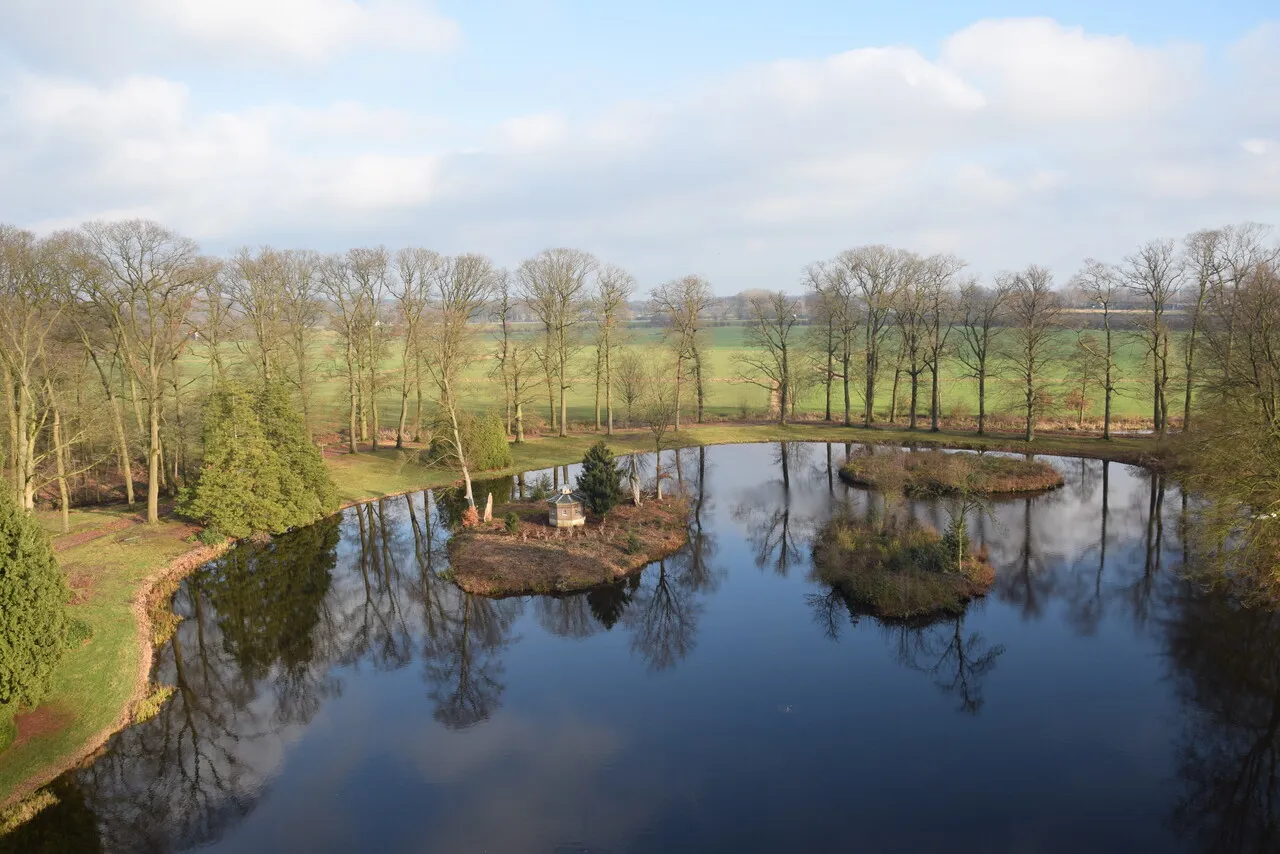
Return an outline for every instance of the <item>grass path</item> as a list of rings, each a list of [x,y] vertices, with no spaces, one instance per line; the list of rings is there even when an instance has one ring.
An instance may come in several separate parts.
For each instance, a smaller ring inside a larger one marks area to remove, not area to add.
[[[93,638],[67,655],[55,674],[52,693],[41,707],[18,716],[18,739],[0,757],[0,806],[11,804],[90,756],[117,730],[128,724],[135,700],[147,689],[152,651],[146,607],[153,588],[180,577],[218,554],[218,549],[202,546],[193,538],[199,528],[166,515],[156,526],[137,523],[136,511],[120,507],[77,510],[72,515],[72,533],[54,536],[54,546],[74,594],[72,616],[90,624]],[[1157,448],[1150,438],[1119,438],[1109,442],[1083,436],[1043,435],[1031,447],[1014,436],[978,437],[971,433],[849,428],[812,422],[792,425],[734,423],[689,427],[667,435],[666,447],[773,441],[820,441],[934,445],[1108,458],[1129,463],[1152,462]],[[397,494],[453,484],[457,479],[455,472],[421,466],[412,450],[379,452],[327,457],[343,506]],[[592,433],[532,440],[512,448],[514,464],[507,470],[483,473],[488,477],[577,462],[601,435]],[[652,450],[653,440],[647,431],[627,429],[608,440],[615,452]],[[59,515],[49,512],[40,519],[49,531],[59,530]]]

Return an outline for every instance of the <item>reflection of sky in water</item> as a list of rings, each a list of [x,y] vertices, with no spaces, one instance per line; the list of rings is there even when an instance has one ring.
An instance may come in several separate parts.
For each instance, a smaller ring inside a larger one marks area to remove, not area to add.
[[[1167,487],[1152,525],[1151,475],[1125,465],[1062,459],[1066,487],[1043,497],[997,501],[991,518],[970,523],[998,569],[997,587],[960,619],[912,629],[854,617],[812,577],[808,542],[839,500],[865,507],[867,493],[844,487],[830,470],[844,458],[844,446],[773,444],[683,451],[678,474],[701,500],[694,546],[614,589],[587,596],[493,600],[467,597],[442,578],[444,531],[421,494],[345,511],[338,540],[276,541],[301,556],[290,570],[269,570],[262,559],[224,584],[211,572],[192,579],[178,597],[184,620],[176,643],[161,655],[161,678],[187,686],[156,720],[117,736],[106,756],[75,777],[110,848],[166,850],[209,843],[207,850],[570,851],[832,850],[856,844],[874,850],[1176,850],[1168,818],[1179,793],[1173,744],[1181,730],[1161,640],[1180,552],[1178,491]],[[948,517],[940,504],[914,501],[910,512],[940,528]],[[1101,540],[1104,469],[1107,501],[1105,563]]]

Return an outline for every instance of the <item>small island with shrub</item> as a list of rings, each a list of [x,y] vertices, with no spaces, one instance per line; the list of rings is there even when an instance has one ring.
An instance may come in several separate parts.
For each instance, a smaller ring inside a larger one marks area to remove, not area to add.
[[[968,600],[985,594],[996,578],[984,548],[975,553],[970,550],[963,514],[956,516],[943,535],[920,523],[876,524],[860,521],[845,513],[835,516],[818,531],[812,555],[819,579],[843,594],[856,610],[887,620],[915,620],[962,612]]]
[[[1045,462],[993,454],[949,453],[940,450],[908,451],[903,449],[870,447],[850,456],[840,469],[840,476],[851,485],[871,487],[884,492],[890,490],[920,497],[954,495],[962,493],[989,496],[1042,493],[1062,486],[1065,478],[1056,468]]]
[[[467,593],[489,596],[507,596],[579,591],[615,581],[677,551],[688,542],[686,501],[680,496],[636,504],[622,492],[621,482],[623,475],[603,441],[588,450],[574,490],[551,494],[546,484],[532,491],[529,501],[509,501],[494,508],[489,520],[471,516],[449,542],[452,579]]]

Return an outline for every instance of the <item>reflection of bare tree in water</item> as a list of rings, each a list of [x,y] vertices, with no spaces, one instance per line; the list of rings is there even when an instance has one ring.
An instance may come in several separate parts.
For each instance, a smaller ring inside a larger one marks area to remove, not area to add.
[[[641,654],[653,670],[668,669],[685,658],[693,646],[702,605],[696,600],[694,588],[687,582],[687,573],[679,574],[669,569],[667,560],[661,560],[656,567],[651,565],[641,576],[641,583],[623,619],[633,635],[632,648]]]
[[[887,621],[871,617],[884,631],[899,662],[908,667],[934,676],[938,687],[945,693],[958,695],[960,701],[959,710],[972,715],[978,714],[983,706],[982,683],[1005,650],[1002,644],[990,645],[980,633],[964,633],[964,613],[931,621]],[[830,587],[824,592],[806,597],[815,622],[829,639],[837,642],[844,625],[856,626],[863,616],[851,602],[836,589]]]
[[[1047,567],[1036,539],[1034,525],[1033,499],[1028,498],[1023,503],[1022,541],[1016,566],[998,575],[995,589],[1000,599],[1020,606],[1024,617],[1028,619],[1039,617],[1054,591],[1055,584],[1052,572]]]
[[[1077,571],[1069,575],[1073,588],[1067,593],[1068,607],[1068,618],[1079,634],[1089,636],[1095,633],[1104,611],[1105,602],[1103,580],[1106,567],[1108,542],[1108,524],[1110,520],[1110,460],[1100,462],[1101,503],[1099,518],[1099,537],[1096,545],[1084,551],[1076,565]],[[1097,478],[1087,474],[1084,465],[1088,461],[1081,459],[1081,484],[1089,483],[1088,495],[1092,495]],[[1085,571],[1083,567],[1091,562],[1095,567],[1091,572]]]
[[[1194,839],[1200,851],[1229,853],[1280,850],[1280,610],[1242,605],[1228,590],[1205,590],[1185,582],[1172,598],[1171,616],[1166,623],[1167,646],[1175,689],[1186,710],[1178,745],[1182,793],[1172,813],[1172,824],[1179,833]]]
[[[790,490],[792,457],[796,452],[793,443],[779,442],[774,458],[780,467],[781,480],[760,484],[733,508],[733,519],[747,527],[747,540],[751,544],[756,565],[761,568],[770,567],[777,573],[785,577],[795,563],[801,559],[802,554],[798,541],[798,533],[793,526]]]
[[[1123,598],[1134,619],[1136,625],[1143,626],[1149,621],[1157,583],[1161,578],[1164,542],[1164,503],[1166,484],[1163,475],[1157,471],[1150,471],[1149,476],[1148,504],[1145,529],[1145,556],[1142,574],[1124,589]]]
[[[956,695],[959,699],[959,710],[972,715],[978,714],[983,706],[982,681],[994,669],[997,659],[1006,650],[1002,644],[990,645],[979,632],[964,633],[964,614],[950,617],[922,628],[905,628],[901,631],[913,633],[915,637],[911,643],[899,648],[908,654],[899,660],[911,667],[933,675],[937,686],[945,693]]]
[[[434,718],[448,728],[463,729],[488,719],[500,704],[501,695],[505,687],[501,681],[503,666],[499,655],[511,642],[511,629],[523,610],[522,601],[518,599],[493,600],[464,593],[456,588],[452,588],[456,593],[437,631],[424,637],[425,677],[430,687],[429,695],[435,705]]]
[[[376,669],[393,670],[405,666],[412,658],[412,637],[400,600],[406,582],[396,556],[407,551],[401,544],[393,543],[393,533],[386,523],[390,499],[383,499],[353,508],[358,524],[360,551],[357,562],[364,596],[342,619],[346,625],[342,635],[352,638],[344,651],[343,663],[369,659]],[[395,535],[397,539],[403,536],[402,528]]]

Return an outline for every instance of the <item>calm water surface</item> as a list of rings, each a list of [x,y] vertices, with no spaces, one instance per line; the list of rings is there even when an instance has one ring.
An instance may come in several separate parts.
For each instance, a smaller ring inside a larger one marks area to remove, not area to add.
[[[772,444],[683,451],[678,474],[695,499],[691,546],[630,581],[582,595],[493,600],[465,595],[447,580],[446,523],[457,502],[427,492],[375,502],[260,547],[244,547],[190,577],[175,599],[182,627],[159,655],[156,678],[179,689],[157,718],[117,735],[99,760],[55,784],[62,802],[5,843],[31,851],[384,851],[388,852],[1187,851],[1269,850],[1276,840],[1277,731],[1280,726],[1280,620],[1182,584],[1182,495],[1157,475],[1115,463],[1057,459],[1068,485],[1042,498],[1001,502],[973,531],[990,548],[998,585],[961,617],[923,625],[888,625],[858,614],[814,577],[808,543],[840,501],[862,509],[870,499],[833,476],[845,445]],[[945,507],[927,502],[910,505],[920,519],[945,525]]]

